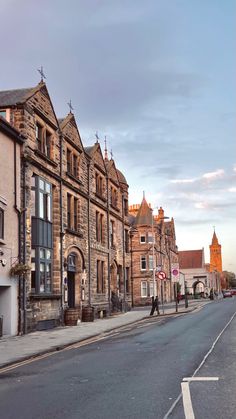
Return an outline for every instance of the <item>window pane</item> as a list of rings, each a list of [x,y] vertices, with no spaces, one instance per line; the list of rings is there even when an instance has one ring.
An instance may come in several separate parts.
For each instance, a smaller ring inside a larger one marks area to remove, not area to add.
[[[45,182],[45,188],[46,192],[50,194],[51,190],[51,185],[49,183]]]
[[[40,249],[40,259],[45,259],[45,249]]]
[[[52,202],[51,197],[50,195],[47,195],[47,219],[50,221],[52,221],[51,206],[51,200]]]
[[[51,290],[51,263],[48,263],[46,266],[46,277],[45,290],[46,292],[50,292]]]
[[[43,190],[44,190],[45,184],[45,182],[41,179],[39,179],[39,188]]]
[[[39,216],[40,218],[44,218],[44,195],[41,191],[39,194]]]
[[[31,190],[31,199],[30,210],[31,216],[35,216],[35,190]]]
[[[45,265],[44,263],[40,263],[40,292],[45,292]]]
[[[151,255],[149,255],[149,270],[153,270],[153,256]]]
[[[47,249],[46,249],[46,259],[49,260],[51,259],[51,250]]]
[[[142,281],[141,284],[141,297],[147,297],[147,283],[146,281]]]
[[[146,238],[145,235],[141,235],[143,236],[140,236],[140,241],[141,243],[145,243],[146,242]]]
[[[31,258],[35,258],[35,249],[31,249]]]

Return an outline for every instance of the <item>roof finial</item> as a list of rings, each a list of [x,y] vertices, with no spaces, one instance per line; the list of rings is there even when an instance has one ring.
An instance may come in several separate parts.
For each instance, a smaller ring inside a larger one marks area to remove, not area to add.
[[[70,101],[66,104],[69,106],[70,112],[71,114],[73,109],[74,111],[73,105],[72,107],[71,98]]]
[[[214,234],[215,232],[215,226],[213,226]]]
[[[143,191],[143,199],[145,199],[145,191]]]
[[[108,157],[107,144],[106,135],[104,140],[105,146],[105,151],[104,149],[105,153],[104,159],[107,161],[108,161]]]
[[[41,77],[41,82],[44,82],[44,79],[46,79],[46,77],[43,70],[43,66],[41,66],[41,68],[36,70],[40,73]]]
[[[95,134],[96,142],[97,143],[98,143],[99,137],[98,132],[97,130]]]

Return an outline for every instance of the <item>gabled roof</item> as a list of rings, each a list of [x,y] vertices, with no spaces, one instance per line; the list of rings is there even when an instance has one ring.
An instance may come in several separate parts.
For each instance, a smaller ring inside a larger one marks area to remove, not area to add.
[[[77,124],[73,113],[69,112],[67,116],[63,119],[64,118],[61,118],[58,120],[60,128],[63,134],[73,141],[74,144],[83,150],[84,149]],[[71,133],[70,131],[67,130],[70,130],[70,126],[75,131]]]
[[[40,83],[35,87],[27,88],[11,90],[1,91],[0,94],[0,107],[6,107],[24,103],[27,100],[37,92],[41,88]]]
[[[201,250],[194,250],[180,251],[178,252],[179,260],[179,264],[180,270],[183,269],[189,269],[193,268],[195,269],[204,267],[204,249],[199,249]]]
[[[135,219],[134,224],[134,225],[138,226],[139,225],[146,225],[151,226],[154,220],[153,221],[152,211],[149,206],[145,198],[143,198],[142,202]]]
[[[95,164],[98,168],[101,168],[101,171],[106,172],[106,166],[104,161],[103,156],[100,145],[97,141],[93,146],[87,147],[84,148],[84,149],[88,155],[92,158]]]
[[[104,160],[108,175],[109,175],[110,180],[112,180],[117,184],[119,184],[119,179],[117,171],[114,160],[113,159],[107,160],[106,159]]]

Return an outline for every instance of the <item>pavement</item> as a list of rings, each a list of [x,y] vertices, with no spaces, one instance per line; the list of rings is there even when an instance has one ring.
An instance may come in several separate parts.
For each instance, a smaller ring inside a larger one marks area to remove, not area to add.
[[[95,322],[82,322],[75,326],[70,326],[60,327],[45,331],[36,331],[23,336],[5,337],[0,338],[0,369],[10,365],[51,352],[62,350],[64,348],[82,341],[100,336],[105,333],[124,326],[149,318],[150,307],[135,308],[128,312],[115,315],[106,318],[93,320]],[[185,308],[184,302],[181,302],[178,307],[178,313],[189,313],[201,307],[209,302],[209,300],[194,300],[189,302],[189,307]],[[166,306],[163,315],[161,306],[160,308],[161,315],[157,317],[176,315],[175,304],[171,303]]]

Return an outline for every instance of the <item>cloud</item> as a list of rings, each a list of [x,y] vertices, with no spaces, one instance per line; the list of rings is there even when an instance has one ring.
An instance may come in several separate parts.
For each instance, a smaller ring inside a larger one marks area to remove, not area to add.
[[[202,175],[202,178],[207,180],[210,181],[214,181],[216,179],[223,177],[225,175],[225,171],[223,169],[219,169],[214,172],[209,172]]]
[[[229,192],[234,193],[236,192],[236,187],[232,187],[228,189]]]
[[[196,180],[196,178],[192,178],[194,179],[175,179],[170,181],[171,183],[178,184],[183,184],[194,183]]]

